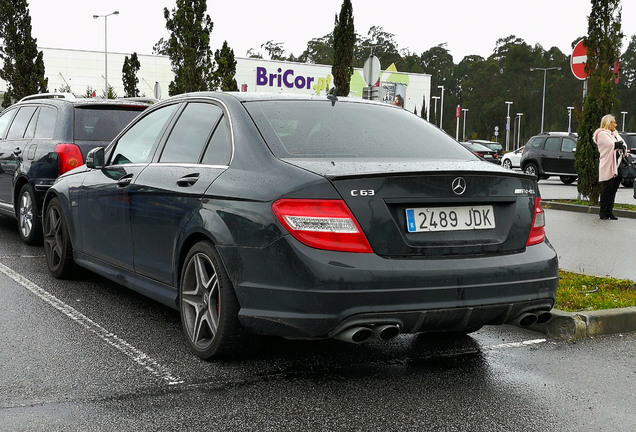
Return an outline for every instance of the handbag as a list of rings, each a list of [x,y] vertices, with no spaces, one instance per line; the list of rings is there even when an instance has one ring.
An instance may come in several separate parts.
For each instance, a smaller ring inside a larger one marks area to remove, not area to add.
[[[622,178],[627,179],[636,179],[636,164],[623,158],[618,168],[619,173]]]

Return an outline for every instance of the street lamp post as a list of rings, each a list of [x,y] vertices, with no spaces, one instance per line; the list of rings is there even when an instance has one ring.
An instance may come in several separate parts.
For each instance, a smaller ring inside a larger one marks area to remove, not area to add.
[[[561,70],[561,67],[552,67],[548,68],[530,68],[530,71],[540,70],[544,71],[543,90],[542,108],[541,127],[541,132],[545,131],[544,130],[544,121],[545,101],[546,83],[547,71],[550,70]]]
[[[463,123],[463,141],[467,140],[466,139],[466,114],[469,110],[465,108],[462,108],[464,120]]]
[[[571,113],[574,108],[575,107],[567,107],[568,113],[568,133],[571,133]]]
[[[517,136],[516,147],[514,148],[519,148],[520,146],[520,137],[521,123],[521,119],[523,115],[523,113],[516,113],[516,115],[518,118],[519,119],[517,131]]]
[[[93,15],[93,18],[96,19],[102,17],[104,18],[105,28],[105,50],[104,48],[105,54],[105,76],[104,74],[105,82],[105,98],[108,98],[108,71],[107,60],[108,56],[107,45],[107,17],[113,15],[118,15],[120,11],[115,11],[111,13],[104,15]]]
[[[510,132],[510,105],[514,103],[506,100],[507,108],[507,112],[506,133],[506,151],[510,150],[509,146]]]
[[[624,111],[621,112],[622,116],[622,132],[624,132],[625,122],[625,117],[628,112]]]
[[[437,87],[441,89],[441,94],[440,113],[440,129],[443,129],[442,124],[443,126],[443,115],[444,95],[444,86],[441,85]]]
[[[436,122],[437,118],[437,101],[441,98],[438,96],[434,96],[430,97],[434,100],[434,119]]]

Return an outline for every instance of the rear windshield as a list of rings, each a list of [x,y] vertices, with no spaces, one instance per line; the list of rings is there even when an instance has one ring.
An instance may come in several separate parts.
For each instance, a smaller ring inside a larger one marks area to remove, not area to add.
[[[106,141],[110,142],[117,134],[146,108],[142,106],[97,106],[93,107],[89,106],[76,106],[75,111],[74,136],[76,141]]]
[[[333,104],[330,100],[294,101],[277,101],[246,102],[245,106],[256,124],[272,152],[279,158],[324,158],[328,157],[401,158],[453,159],[464,160],[472,158],[472,154],[465,149],[447,134],[418,116],[403,109],[385,105],[338,101]]]

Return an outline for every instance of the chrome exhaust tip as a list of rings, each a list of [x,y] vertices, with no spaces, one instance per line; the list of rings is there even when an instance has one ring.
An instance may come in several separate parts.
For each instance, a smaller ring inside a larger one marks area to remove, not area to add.
[[[522,313],[511,321],[512,324],[517,325],[523,327],[528,327],[536,323],[538,319],[537,315],[533,313]]]
[[[352,327],[348,328],[341,332],[335,335],[334,338],[340,340],[347,342],[354,343],[361,343],[366,341],[373,336],[373,331],[367,327],[360,327]]]
[[[378,325],[373,327],[373,335],[377,338],[381,340],[386,341],[390,340],[396,337],[400,334],[400,329],[398,325],[392,324],[388,324],[386,325]]]

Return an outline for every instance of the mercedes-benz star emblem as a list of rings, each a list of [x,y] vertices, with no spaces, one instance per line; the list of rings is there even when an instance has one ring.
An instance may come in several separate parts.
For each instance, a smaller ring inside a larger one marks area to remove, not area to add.
[[[466,188],[466,183],[465,179],[461,177],[458,177],[453,180],[452,184],[452,188],[453,192],[457,195],[461,195],[465,192]]]

